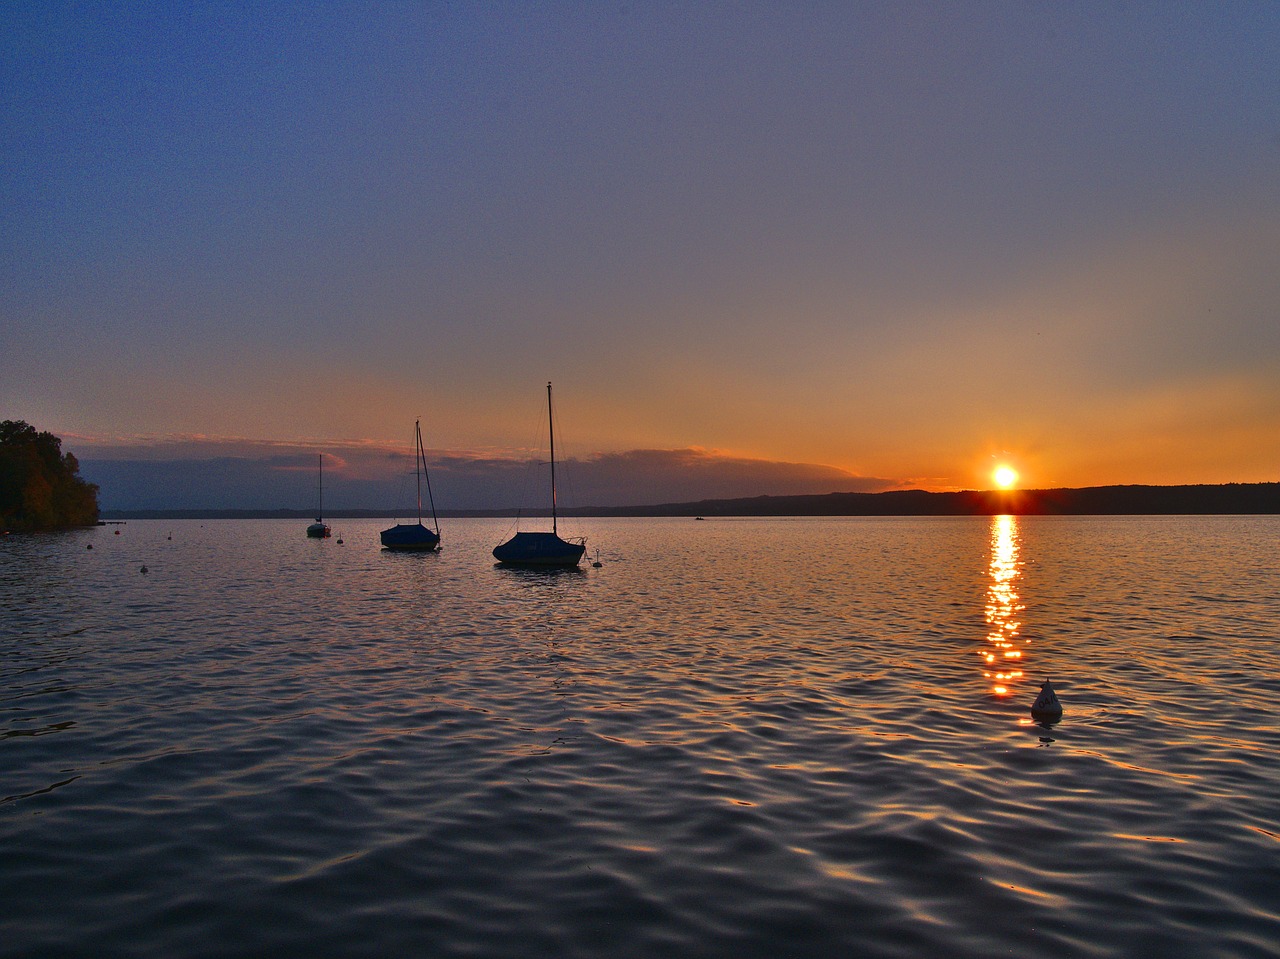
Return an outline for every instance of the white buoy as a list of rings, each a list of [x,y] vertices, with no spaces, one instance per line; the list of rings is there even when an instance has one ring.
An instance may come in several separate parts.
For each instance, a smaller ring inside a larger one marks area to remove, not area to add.
[[[1062,717],[1063,709],[1052,686],[1050,681],[1046,680],[1042,685],[1040,692],[1031,707],[1031,714],[1034,719],[1044,721],[1055,722]]]

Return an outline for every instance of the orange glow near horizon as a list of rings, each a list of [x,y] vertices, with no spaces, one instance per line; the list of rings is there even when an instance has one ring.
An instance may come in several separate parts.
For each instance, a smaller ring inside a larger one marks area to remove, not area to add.
[[[1002,464],[995,469],[992,475],[993,480],[998,488],[1005,489],[1011,489],[1017,484],[1019,477],[1018,471],[1006,464]]]

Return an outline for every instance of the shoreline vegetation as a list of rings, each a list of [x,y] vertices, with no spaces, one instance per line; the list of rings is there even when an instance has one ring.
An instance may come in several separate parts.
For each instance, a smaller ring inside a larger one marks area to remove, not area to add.
[[[0,532],[34,532],[92,526],[99,522],[98,487],[79,477],[79,464],[74,454],[61,452],[61,438],[47,432],[39,432],[24,421],[0,420]]]
[[[559,515],[579,517],[718,517],[893,516],[1070,515],[1280,514],[1280,482],[1207,485],[1156,486],[1132,485],[1032,490],[977,490],[946,492],[905,490],[876,493],[840,493],[717,499],[644,506],[560,508]],[[149,510],[102,510],[103,520],[158,519],[298,519],[312,516],[304,509],[153,509]],[[533,517],[549,515],[549,510],[494,509],[490,510],[440,510],[441,517]],[[327,509],[328,518],[386,518],[398,515],[393,509]]]

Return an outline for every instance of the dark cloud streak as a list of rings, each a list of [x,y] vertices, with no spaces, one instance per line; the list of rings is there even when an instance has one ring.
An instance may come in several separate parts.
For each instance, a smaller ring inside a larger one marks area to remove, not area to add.
[[[632,506],[712,498],[840,492],[872,492],[898,487],[894,480],[859,476],[830,466],[742,458],[694,448],[671,450],[635,450],[600,454],[559,464],[561,504],[576,507]],[[317,501],[316,450],[259,453],[255,455],[198,457],[188,446],[181,451],[153,449],[148,456],[110,456],[107,449],[82,456],[82,474],[100,486],[104,510],[177,509],[311,509]],[[432,489],[438,509],[478,510],[546,507],[549,478],[544,461],[467,453],[428,453]],[[331,508],[406,510],[412,506],[414,493],[411,459],[398,451],[369,447],[342,450],[340,455],[326,457],[324,502]]]

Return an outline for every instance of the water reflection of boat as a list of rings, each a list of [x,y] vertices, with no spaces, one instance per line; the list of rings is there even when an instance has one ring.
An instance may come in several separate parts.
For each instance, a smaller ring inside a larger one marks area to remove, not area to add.
[[[512,566],[547,567],[576,567],[585,553],[585,538],[563,539],[558,536],[555,468],[554,429],[551,401],[551,382],[547,387],[550,444],[552,532],[516,532],[509,540],[492,549],[493,555],[500,564]]]
[[[432,551],[438,549],[441,539],[429,482],[419,421],[415,421],[415,477],[417,492],[417,523],[398,524],[380,532],[380,540],[385,549],[397,551]],[[422,486],[425,479],[434,529],[427,528],[422,522]]]
[[[331,534],[331,528],[322,520],[323,504],[323,495],[322,491],[323,481],[323,454],[319,454],[318,491],[318,506],[316,520],[306,528],[306,536],[312,538],[328,538]]]

